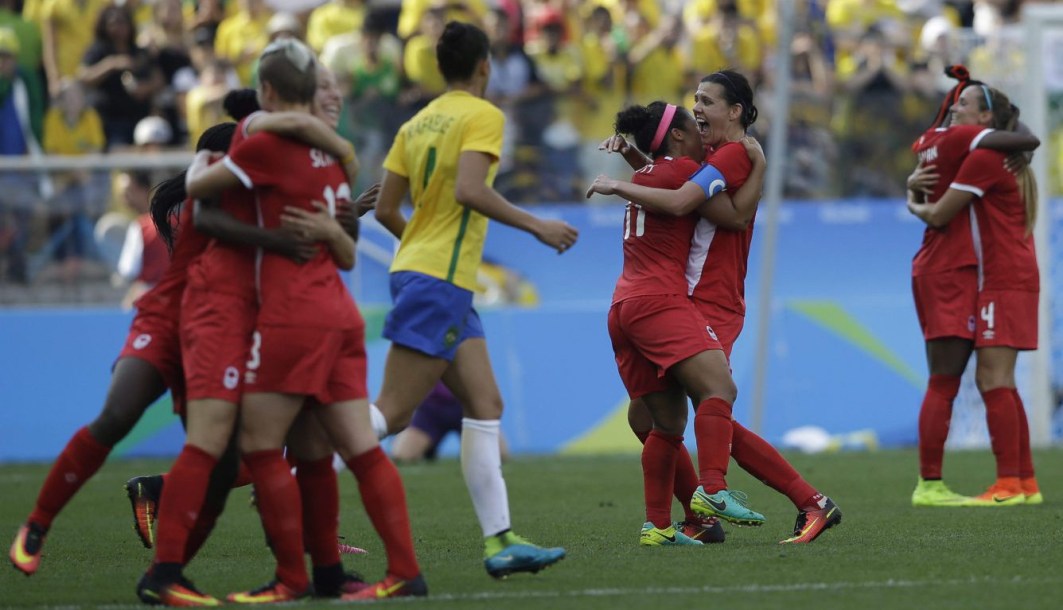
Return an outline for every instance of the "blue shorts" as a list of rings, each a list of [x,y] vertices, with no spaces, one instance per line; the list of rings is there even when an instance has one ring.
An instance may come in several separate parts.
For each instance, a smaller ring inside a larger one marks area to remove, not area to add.
[[[473,293],[443,280],[420,273],[407,271],[391,272],[390,284],[393,306],[385,321],[383,336],[394,343],[430,356],[444,359],[449,361],[453,360],[457,347],[466,339],[484,337],[484,331],[478,315],[472,305]]]

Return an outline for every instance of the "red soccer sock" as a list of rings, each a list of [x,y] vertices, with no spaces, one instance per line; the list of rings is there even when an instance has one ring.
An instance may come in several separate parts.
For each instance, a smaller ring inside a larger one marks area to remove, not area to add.
[[[684,509],[686,521],[695,521],[699,518],[690,510],[690,500],[699,483],[698,476],[689,453],[684,446],[679,453],[676,463],[673,493]],[[644,446],[650,434],[650,431],[635,431],[633,432]]]
[[[252,484],[252,481],[250,472],[243,460],[241,458],[239,465],[237,475],[232,484],[232,488],[239,488]]]
[[[319,567],[335,565],[341,562],[338,544],[339,496],[336,472],[332,465],[332,456],[320,460],[299,462],[296,467],[296,478],[302,499],[304,544],[314,566]]]
[[[39,493],[35,506],[28,519],[47,530],[55,517],[66,505],[88,479],[96,473],[108,456],[111,448],[102,444],[93,437],[87,427],[82,427],[71,438],[51,468]]]
[[[732,456],[743,469],[773,489],[787,496],[799,510],[810,510],[818,507],[817,501],[822,497],[792,466],[771,444],[737,422],[733,422]]]
[[[205,543],[213,529],[221,512],[218,507],[210,507],[210,503],[205,503],[189,533],[187,539],[182,565],[188,565]]]
[[[272,550],[277,562],[276,576],[279,581],[295,591],[305,591],[309,585],[309,578],[303,558],[303,540],[301,503],[298,486],[281,449],[247,452],[243,458],[252,477],[259,511],[265,532],[271,543]]]
[[[697,443],[698,465],[700,474],[699,481],[706,493],[713,494],[727,488],[726,475],[730,453],[733,431],[731,415],[733,406],[722,398],[712,397],[698,404],[694,425]]]
[[[373,526],[384,543],[388,562],[387,573],[403,580],[410,580],[421,573],[415,556],[404,488],[397,469],[383,451],[378,446],[345,462],[357,480],[362,500]]]
[[[960,376],[938,375],[930,375],[928,386],[920,410],[918,422],[919,436],[920,473],[922,479],[928,480],[941,479],[944,450],[951,421],[953,402],[958,392],[961,380]]]
[[[189,538],[202,509],[212,471],[218,460],[195,445],[186,444],[168,473],[158,505],[158,520],[156,542],[155,563],[181,564],[187,553]]]
[[[997,467],[997,478],[1019,478],[1020,433],[1018,419],[1011,388],[1001,387],[982,393],[986,409],[986,419],[991,441],[991,447],[996,459]]]
[[[644,493],[646,512],[646,520],[658,528],[665,529],[671,525],[671,507],[678,450],[682,443],[682,437],[669,435],[654,429],[649,434],[642,453],[642,464],[644,483]]]
[[[1012,389],[1013,402],[1016,409],[1016,416],[1018,421],[1019,433],[1019,470],[1021,479],[1029,479],[1035,477],[1035,471],[1032,456],[1030,441],[1028,418],[1022,399],[1017,389]]]

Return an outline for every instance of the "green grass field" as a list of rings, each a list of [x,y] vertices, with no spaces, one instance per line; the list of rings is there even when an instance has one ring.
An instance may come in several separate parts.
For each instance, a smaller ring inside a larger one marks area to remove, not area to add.
[[[385,602],[427,608],[706,608],[929,609],[1060,608],[1063,604],[1063,450],[1035,454],[1046,503],[1037,507],[966,509],[912,509],[908,499],[915,480],[916,458],[914,451],[793,456],[795,464],[811,482],[832,496],[844,511],[844,522],[809,546],[778,546],[792,528],[795,513],[787,500],[732,467],[731,487],[749,492],[752,506],[765,513],[769,522],[762,528],[728,528],[728,542],[703,548],[641,549],[636,542],[643,517],[640,468],[637,456],[517,458],[505,465],[515,530],[536,541],[567,546],[569,558],[548,571],[495,582],[483,572],[478,528],[455,460],[403,468],[418,553],[432,595],[429,599]],[[8,567],[0,571],[0,608],[137,608],[133,585],[152,557],[131,531],[131,515],[121,484],[129,477],[166,467],[161,461],[120,461],[106,466],[57,520],[50,532],[40,572],[30,579]],[[186,573],[203,589],[216,595],[260,585],[271,577],[272,564],[256,514],[248,506],[248,489],[235,490],[216,533]],[[342,532],[348,540],[371,551],[346,563],[374,580],[383,575],[384,554],[365,517],[351,476],[342,474]],[[28,512],[47,468],[40,465],[0,466],[0,520],[5,536],[12,536]],[[980,491],[993,478],[992,456],[986,452],[960,452],[947,455],[946,472],[954,489],[969,493]],[[330,603],[308,602],[299,607],[332,607]]]

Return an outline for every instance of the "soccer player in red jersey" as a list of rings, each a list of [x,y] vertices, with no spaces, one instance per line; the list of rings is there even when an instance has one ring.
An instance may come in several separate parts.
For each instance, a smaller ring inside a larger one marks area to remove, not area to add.
[[[1031,232],[1037,204],[1036,189],[1029,167],[1023,170],[1020,183],[1005,167],[1003,152],[972,148],[947,157],[940,149],[936,159],[940,175],[955,174],[949,182],[939,180],[929,202],[917,202],[909,191],[909,210],[929,224],[928,233],[951,233],[957,226],[965,230],[962,239],[953,238],[956,255],[973,262],[967,269],[964,296],[954,307],[967,307],[954,318],[967,314],[969,321],[963,340],[954,337],[950,342],[959,354],[969,356],[972,347],[977,354],[976,383],[984,400],[992,448],[997,462],[997,481],[984,493],[972,499],[963,498],[947,504],[937,496],[921,497],[918,487],[912,502],[940,499],[928,505],[1002,506],[1042,502],[1030,453],[1027,415],[1016,390],[1014,374],[1018,351],[1036,349],[1039,275]],[[966,84],[952,108],[953,130],[972,129],[987,131],[981,125],[990,125],[1011,131],[1018,121],[1018,109],[1000,92],[983,84]],[[912,282],[925,296],[941,296],[932,277]],[[922,302],[921,321],[931,317],[928,306],[942,303],[941,297]],[[948,419],[939,441],[936,446],[943,445]],[[933,487],[923,476],[920,487]],[[935,463],[940,478],[940,458]],[[939,245],[947,239],[935,236]]]
[[[260,513],[278,563],[275,581],[257,590],[229,595],[230,602],[263,603],[295,599],[308,593],[309,583],[302,557],[303,542],[298,488],[282,453],[285,437],[308,396],[323,405],[314,409],[344,461],[358,480],[367,511],[386,547],[389,562],[386,579],[344,599],[370,599],[427,593],[413,550],[403,488],[396,469],[380,448],[369,422],[363,321],[336,269],[354,264],[354,242],[333,219],[304,225],[311,236],[329,245],[302,267],[267,253],[256,261],[255,285],[259,304],[245,382],[239,437],[244,459],[254,481]],[[346,175],[334,158],[317,149],[260,132],[234,147],[221,165],[213,166],[190,178],[190,194],[209,194],[240,183],[253,190],[257,214],[265,227],[278,226],[298,208],[313,212],[323,198],[331,213],[339,201],[351,199]],[[264,107],[309,113],[316,86],[316,60],[302,43],[286,40],[274,42],[264,51],[260,61],[260,97]]]
[[[113,366],[111,383],[101,412],[93,422],[78,430],[58,457],[45,480],[33,510],[19,531],[10,549],[9,558],[14,566],[28,576],[37,572],[44,539],[53,520],[78,491],[100,468],[114,446],[127,435],[149,406],[170,388],[175,408],[179,410],[183,401],[183,381],[177,326],[181,296],[185,288],[188,267],[205,248],[207,239],[193,230],[191,210],[186,207],[179,220],[181,238],[173,245],[171,261],[161,280],[135,302],[136,313],[124,346]],[[199,150],[223,151],[227,148],[232,131],[231,126],[210,128],[196,145]],[[175,197],[178,202],[184,199],[183,190]],[[158,188],[154,198],[159,199],[160,193]]]
[[[683,432],[687,424],[686,395],[701,405],[710,400],[733,402],[737,394],[724,353],[713,331],[687,296],[690,288],[686,267],[698,218],[692,214],[677,216],[658,213],[628,202],[624,225],[624,267],[617,284],[609,314],[609,330],[618,369],[632,400],[642,400],[654,424],[645,441],[642,458],[647,519],[640,534],[641,546],[699,545],[671,523],[671,499],[677,462],[683,449]],[[677,189],[699,170],[703,148],[696,121],[687,110],[662,102],[655,102],[646,107],[633,106],[617,114],[616,132],[633,135],[636,145],[654,160],[638,170],[632,180],[635,184],[666,189]],[[734,516],[756,524],[762,517],[749,511]]]
[[[703,78],[695,95],[694,115],[702,127],[703,142],[710,148],[709,157],[700,171],[676,190],[648,188],[600,176],[587,192],[615,193],[662,213],[685,214],[698,210],[704,218],[697,228],[687,269],[697,282],[690,294],[709,325],[721,329],[717,334],[728,353],[744,321],[744,281],[757,199],[735,198],[729,205],[713,204],[710,198],[719,191],[737,189],[755,174],[760,181],[765,167],[751,163],[748,153],[738,144],[757,116],[748,79],[735,71],[724,70]],[[730,454],[740,466],[777,491],[787,496],[799,511],[792,537],[782,542],[810,542],[841,520],[841,512],[833,502],[815,489],[766,441],[731,418],[731,404],[721,400],[699,404],[694,427],[699,440],[698,458],[701,484],[691,500],[691,508],[700,515],[728,519],[728,510],[742,505],[743,497],[735,497],[726,490],[725,475]]]

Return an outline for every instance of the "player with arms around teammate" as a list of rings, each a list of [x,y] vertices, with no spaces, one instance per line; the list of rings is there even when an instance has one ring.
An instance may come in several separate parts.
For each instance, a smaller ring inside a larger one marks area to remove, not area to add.
[[[1015,369],[1018,351],[1037,349],[1039,275],[1032,231],[1036,215],[1037,201],[1036,185],[1029,167],[1023,168],[1018,179],[1005,168],[1005,154],[990,149],[976,149],[964,154],[953,179],[938,199],[921,204],[910,191],[908,209],[936,231],[951,231],[958,217],[966,216],[975,264],[972,275],[975,301],[963,300],[958,305],[974,306],[972,340],[966,342],[968,355],[972,346],[977,354],[975,380],[986,406],[986,418],[997,466],[997,480],[984,494],[955,503],[967,506],[1005,506],[1043,502],[1036,480],[1030,447],[1028,421],[1015,384]],[[952,108],[953,125],[990,125],[1013,132],[1018,120],[1018,110],[1002,93],[983,84],[967,85]],[[940,167],[956,166],[955,159],[937,158]],[[930,482],[921,478],[920,488]],[[918,499],[919,487],[912,501]]]
[[[729,353],[744,324],[744,282],[760,186],[756,186],[756,196],[747,197],[749,183],[761,184],[765,169],[762,152],[750,141],[740,145],[757,116],[751,87],[743,74],[727,69],[704,77],[695,93],[694,115],[702,130],[702,139],[709,149],[705,166],[676,190],[661,189],[598,177],[587,193],[618,194],[658,212],[680,215],[696,210],[700,215],[687,266],[688,280],[693,284],[689,294],[706,321],[714,329],[725,354]],[[733,457],[742,468],[791,500],[798,512],[792,536],[782,543],[808,543],[841,521],[841,512],[831,499],[817,491],[769,443],[731,418],[731,404],[718,399],[698,406],[694,427],[699,439],[700,486],[691,500],[691,507],[699,516],[727,518],[742,506],[740,499],[719,497],[726,489],[725,478],[729,457]],[[716,200],[713,195],[722,191],[734,194],[734,200]],[[636,432],[640,419],[629,414],[629,420]],[[627,159],[633,166],[638,159]]]
[[[632,400],[642,402],[654,424],[644,443],[642,461],[647,518],[640,535],[641,546],[700,545],[671,523],[671,498],[679,459],[689,463],[682,436],[687,424],[687,394],[699,405],[713,398],[732,403],[738,394],[720,343],[688,296],[689,288],[686,269],[698,216],[691,214],[679,216],[658,213],[628,202],[623,233],[624,268],[616,286],[608,318],[609,332],[619,372]],[[652,162],[638,170],[632,179],[635,184],[675,190],[699,170],[703,149],[697,125],[689,111],[663,102],[655,102],[646,107],[634,106],[617,114],[616,132],[633,135],[637,146],[651,155]],[[763,518],[747,509],[743,522],[756,526]],[[696,484],[686,491],[687,504]]]
[[[564,558],[564,549],[537,547],[511,531],[507,490],[502,476],[499,442],[502,401],[491,368],[482,326],[472,303],[489,218],[528,231],[545,244],[563,253],[577,241],[577,231],[563,222],[540,219],[510,204],[491,187],[501,149],[504,118],[502,112],[482,98],[490,73],[488,39],[481,30],[469,24],[448,22],[436,48],[438,63],[449,89],[402,126],[384,163],[385,173],[375,217],[401,241],[391,269],[391,289],[394,305],[385,322],[384,334],[392,343],[385,366],[383,386],[376,402],[383,415],[374,425],[379,435],[401,430],[440,378],[464,406],[461,458],[463,474],[485,538],[485,567],[490,575],[500,577],[515,572],[535,572]],[[408,192],[415,210],[407,221],[399,205]]]

